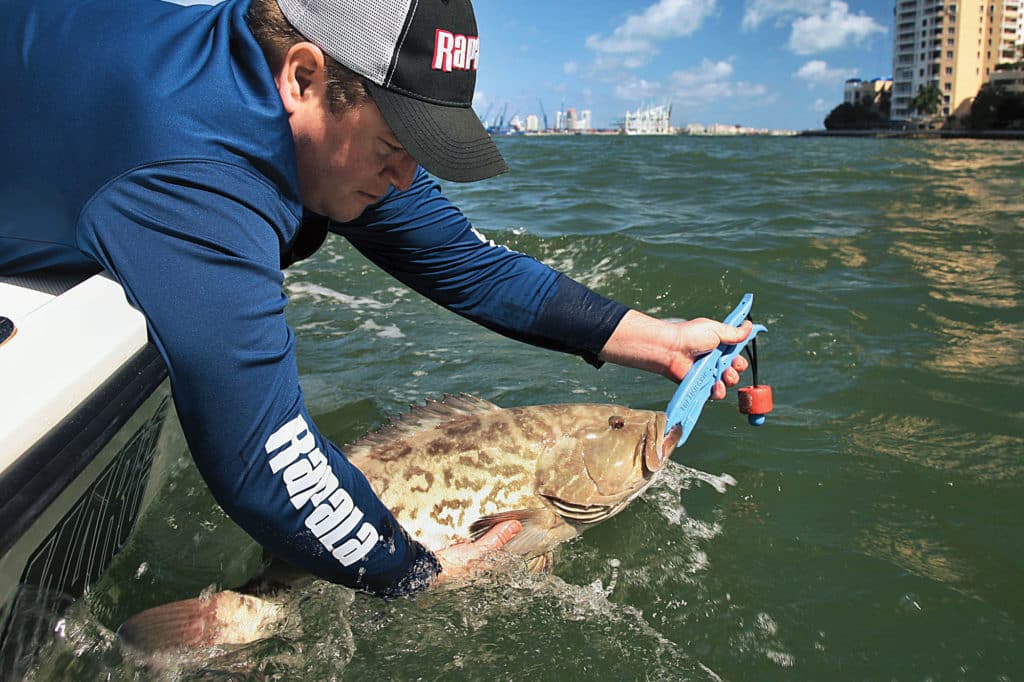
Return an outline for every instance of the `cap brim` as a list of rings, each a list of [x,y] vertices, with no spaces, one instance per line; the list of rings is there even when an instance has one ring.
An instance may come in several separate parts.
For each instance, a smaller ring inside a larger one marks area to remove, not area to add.
[[[471,182],[495,176],[510,170],[490,136],[471,107],[458,107],[437,105],[387,90],[370,82],[366,82],[368,89],[375,103],[398,140],[414,159],[430,173],[443,179],[459,182]]]

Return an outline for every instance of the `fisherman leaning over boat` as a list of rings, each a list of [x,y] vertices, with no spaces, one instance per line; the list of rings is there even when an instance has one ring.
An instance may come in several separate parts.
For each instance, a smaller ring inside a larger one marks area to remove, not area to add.
[[[605,360],[660,373],[678,381],[701,352],[745,338],[749,330],[702,319],[680,324],[656,320],[607,299],[528,257],[484,241],[426,173],[454,181],[476,181],[508,170],[471,108],[480,45],[472,10],[467,0],[373,3],[350,0],[253,0],[229,0],[219,5],[182,7],[154,0],[0,0],[0,61],[8,94],[0,113],[0,275],[49,270],[111,273],[147,320],[151,339],[166,359],[178,414],[197,467],[225,512],[270,551],[325,579],[383,594],[402,594],[469,571],[484,549],[498,548],[518,530],[514,522],[497,527],[483,539],[431,553],[406,535],[360,474],[313,425],[299,385],[292,332],[285,322],[282,268],[316,251],[329,231],[341,235],[387,272],[448,309],[512,338],[581,356],[596,366]],[[723,378],[731,386],[746,366],[741,358]]]

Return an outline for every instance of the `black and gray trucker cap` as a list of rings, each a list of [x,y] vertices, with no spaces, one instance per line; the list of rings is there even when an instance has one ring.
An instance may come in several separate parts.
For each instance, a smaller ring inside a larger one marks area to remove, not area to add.
[[[430,173],[447,180],[467,182],[487,178],[508,171],[508,166],[471,106],[473,98],[479,54],[479,37],[470,0],[277,0],[284,16],[299,32],[335,60],[368,80],[370,93],[392,131],[412,157]]]

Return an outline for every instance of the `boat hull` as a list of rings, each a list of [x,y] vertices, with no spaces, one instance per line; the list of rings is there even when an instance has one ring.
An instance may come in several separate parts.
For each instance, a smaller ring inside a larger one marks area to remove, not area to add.
[[[147,340],[143,317],[130,307],[117,284],[99,274],[99,278],[0,278],[0,314],[12,320],[18,331],[0,349],[0,368],[6,378],[0,400],[0,414],[5,415],[0,455],[0,679],[20,679],[32,666],[37,651],[59,631],[62,612],[94,584],[124,544],[154,493],[153,463],[163,456],[180,456],[182,445],[162,357]],[[50,345],[62,337],[67,350],[56,358]]]

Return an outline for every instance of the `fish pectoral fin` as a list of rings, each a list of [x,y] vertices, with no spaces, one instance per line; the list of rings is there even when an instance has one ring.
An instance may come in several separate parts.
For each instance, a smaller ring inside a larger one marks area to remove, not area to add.
[[[533,516],[544,511],[543,510],[515,510],[497,513],[479,518],[470,525],[470,537],[473,542],[477,541],[496,525],[509,521],[520,521],[523,525],[525,530],[526,525],[531,522]]]
[[[197,648],[228,644],[245,644],[267,636],[269,626],[279,618],[280,606],[258,597],[231,591],[224,591],[212,595],[179,601],[150,608],[131,617],[118,628],[118,636],[132,647],[149,652],[167,650]]]
[[[527,561],[527,570],[532,573],[539,574],[546,574],[552,572],[554,561],[553,551],[550,551],[533,558]]]
[[[522,525],[522,530],[514,536],[513,540],[523,535],[538,531],[546,532],[557,521],[557,517],[544,509],[521,509],[496,513],[482,517],[473,522],[470,526],[470,536],[473,541],[478,540],[496,525],[509,521],[519,521]],[[503,548],[508,549],[507,545]]]
[[[470,525],[471,538],[475,540],[482,536],[491,528],[500,523],[517,519],[522,525],[522,529],[502,547],[503,550],[529,558],[537,557],[548,552],[558,544],[577,535],[576,530],[565,522],[556,514],[546,509],[528,509],[502,512],[482,517]]]

